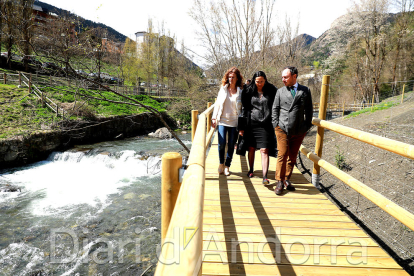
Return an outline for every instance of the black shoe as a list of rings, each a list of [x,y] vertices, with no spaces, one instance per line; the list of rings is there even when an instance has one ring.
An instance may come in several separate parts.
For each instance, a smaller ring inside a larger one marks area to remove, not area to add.
[[[286,190],[290,191],[294,191],[296,190],[295,188],[289,180],[285,180],[284,182]]]
[[[247,175],[249,178],[253,178],[254,177],[253,172],[250,172],[250,170],[247,174]]]
[[[284,187],[284,183],[281,181],[277,181],[277,184],[275,190],[275,194],[277,195],[281,195],[283,193]]]

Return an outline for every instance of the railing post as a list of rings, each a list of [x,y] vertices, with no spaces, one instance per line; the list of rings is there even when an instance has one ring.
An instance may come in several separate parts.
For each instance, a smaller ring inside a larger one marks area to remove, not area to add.
[[[4,73],[4,84],[7,84],[7,75],[8,74]]]
[[[211,126],[212,113],[210,113],[209,115],[208,113],[207,120],[207,134],[210,130]],[[211,107],[212,103],[210,102],[207,103],[207,108]]]
[[[182,165],[182,158],[181,154],[174,152],[168,152],[163,154],[162,159],[162,175],[161,198],[161,245],[165,238],[170,222],[181,185],[179,181],[179,170]]]
[[[373,110],[375,96],[375,93],[374,91],[371,105],[371,113]]]
[[[29,95],[32,91],[32,75],[30,72],[29,77],[29,85],[28,83],[29,91]]]
[[[328,75],[324,75],[323,78],[321,90],[321,93],[319,109],[319,114],[318,118],[324,120],[326,119],[326,115],[327,105],[329,90],[330,76]],[[315,153],[320,157],[322,157],[322,153],[324,133],[324,128],[318,126],[316,140],[315,149]],[[312,183],[315,187],[319,188],[320,176],[320,166],[316,164],[314,164],[312,176]]]
[[[401,103],[403,103],[404,97],[405,88],[405,84],[404,83],[403,88],[402,94]]]
[[[19,81],[19,86],[23,85],[22,84],[21,77],[21,72],[18,73]]]
[[[192,136],[192,140],[193,142],[194,138],[195,135],[198,122],[198,110],[192,110],[191,113],[191,121],[192,133],[191,138]]]

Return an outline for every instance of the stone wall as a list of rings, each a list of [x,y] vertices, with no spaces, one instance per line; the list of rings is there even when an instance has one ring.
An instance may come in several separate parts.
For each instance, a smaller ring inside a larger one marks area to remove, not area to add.
[[[64,151],[76,145],[84,144],[88,144],[136,136],[142,134],[146,134],[159,128],[164,126],[157,116],[150,113],[143,113],[143,114],[128,116],[120,116],[108,118],[102,118],[92,122],[72,121],[63,128],[66,130],[51,131],[33,134],[27,137],[21,137],[8,140],[0,140],[0,168],[15,167],[39,161],[44,160],[54,151]],[[169,116],[164,113],[163,118],[169,125],[174,127],[175,123]]]

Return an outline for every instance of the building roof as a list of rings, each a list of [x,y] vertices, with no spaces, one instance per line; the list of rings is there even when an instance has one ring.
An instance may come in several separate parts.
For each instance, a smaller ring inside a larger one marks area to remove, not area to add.
[[[43,12],[43,11],[42,7],[37,5],[33,4],[33,10],[34,10],[38,11]]]

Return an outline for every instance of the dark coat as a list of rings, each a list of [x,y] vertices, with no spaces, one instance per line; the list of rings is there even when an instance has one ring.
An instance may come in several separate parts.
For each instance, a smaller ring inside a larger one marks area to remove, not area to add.
[[[251,114],[252,110],[252,103],[251,105],[252,98],[255,92],[253,90],[253,85],[249,85],[242,90],[241,98],[242,106],[242,110],[238,120],[238,131],[242,130],[246,132],[244,136],[239,136],[238,145],[236,152],[236,154],[244,156],[249,146],[249,130],[251,126],[252,122],[252,118]],[[273,104],[275,98],[278,90],[275,86],[267,82],[263,89],[263,97],[267,98],[268,105],[263,107],[269,111],[269,115],[263,123],[264,124],[268,124],[271,129],[272,127],[271,120],[271,116]],[[275,157],[276,157],[277,151],[276,138],[274,134],[270,139],[273,140],[274,147],[269,148],[269,155]],[[272,128],[271,133],[275,134]]]
[[[291,92],[285,87],[279,89],[274,101],[272,111],[272,122],[274,129],[278,126],[285,131],[287,135],[298,135],[306,133],[312,127],[313,107],[310,88],[299,84],[295,96],[293,99]]]

